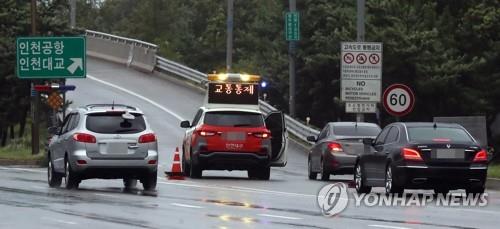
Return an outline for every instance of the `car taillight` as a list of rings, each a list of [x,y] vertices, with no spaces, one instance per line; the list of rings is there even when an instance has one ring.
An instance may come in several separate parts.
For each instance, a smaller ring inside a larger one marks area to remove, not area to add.
[[[213,136],[217,133],[216,132],[212,131],[207,131],[201,130],[203,131],[199,131],[200,136]]]
[[[444,138],[436,138],[432,139],[432,141],[437,142],[450,142],[451,140],[452,139]]]
[[[481,151],[477,152],[473,160],[473,162],[483,162],[487,161],[488,157],[487,153],[483,148]]]
[[[138,142],[141,143],[145,143],[156,142],[156,135],[152,133],[148,133],[150,134],[145,134],[140,136]]]
[[[73,135],[73,139],[76,141],[86,143],[96,143],[96,139],[93,135],[82,133],[76,133]]]
[[[260,138],[265,139],[270,138],[270,134],[268,133],[262,132],[260,133],[253,133],[252,135],[258,138]]]
[[[83,165],[88,163],[84,160],[77,160],[77,164],[82,165]]]
[[[338,152],[343,152],[343,148],[342,147],[339,143],[335,142],[332,142],[328,144],[328,149],[329,147],[330,151],[335,153]]]
[[[402,157],[406,160],[423,161],[423,160],[419,152],[416,150],[408,148],[403,148],[401,151]]]
[[[157,160],[150,160],[149,159],[148,164],[153,165],[157,163]]]

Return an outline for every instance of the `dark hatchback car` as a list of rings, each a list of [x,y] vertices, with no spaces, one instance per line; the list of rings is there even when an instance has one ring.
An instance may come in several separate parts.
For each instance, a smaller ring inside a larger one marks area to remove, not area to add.
[[[394,123],[385,127],[375,140],[365,139],[364,143],[368,145],[370,149],[360,156],[356,164],[354,179],[357,192],[362,193],[369,193],[372,187],[385,187],[386,193],[401,193],[406,189],[433,189],[435,193],[445,194],[454,189],[465,189],[467,193],[484,193],[487,170],[487,153],[463,127],[457,124],[431,123]]]
[[[321,180],[328,180],[331,174],[337,175],[344,174],[353,174],[355,162],[357,158],[364,150],[363,138],[374,138],[380,133],[381,129],[377,124],[361,122],[329,122],[323,129],[317,138],[309,135],[308,140],[315,143],[311,149],[308,158],[308,175],[309,179],[316,179],[319,172]]]

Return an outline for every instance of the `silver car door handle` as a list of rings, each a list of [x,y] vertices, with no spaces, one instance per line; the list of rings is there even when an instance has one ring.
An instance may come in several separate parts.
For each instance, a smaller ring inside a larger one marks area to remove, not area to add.
[[[136,145],[135,145],[129,145],[128,148],[131,149],[136,149],[140,147]]]

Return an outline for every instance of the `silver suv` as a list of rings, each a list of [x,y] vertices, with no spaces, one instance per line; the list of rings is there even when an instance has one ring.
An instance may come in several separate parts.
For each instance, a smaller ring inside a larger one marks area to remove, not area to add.
[[[61,127],[49,127],[49,133],[54,135],[49,142],[48,163],[48,182],[50,187],[59,187],[64,177],[66,189],[78,188],[81,180],[94,178],[109,179],[123,179],[125,188],[135,188],[138,179],[142,183],[145,190],[152,190],[156,189],[158,160],[157,139],[141,111],[135,107],[118,104],[91,104],[72,111],[66,116]]]

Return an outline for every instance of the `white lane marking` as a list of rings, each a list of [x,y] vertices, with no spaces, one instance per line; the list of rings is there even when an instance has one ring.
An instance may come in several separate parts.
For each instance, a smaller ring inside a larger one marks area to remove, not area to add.
[[[41,217],[41,219],[52,221],[60,223],[68,224],[72,225],[76,225],[77,223],[75,222],[63,220],[49,217]]]
[[[302,218],[295,217],[283,216],[278,215],[264,214],[259,214],[257,215],[265,217],[277,218],[286,219],[295,220],[304,219]]]
[[[312,195],[295,193],[283,192],[267,190],[259,189],[252,189],[241,187],[226,187],[210,186],[204,185],[192,184],[173,182],[164,182],[160,181],[157,183],[168,185],[172,185],[189,187],[204,188],[223,190],[232,191],[237,191],[250,193],[267,194],[283,195],[292,196],[312,197],[316,198],[316,195]]]
[[[154,101],[147,98],[143,96],[124,88],[111,83],[106,81],[104,81],[88,74],[87,73],[87,78],[117,89],[134,96],[143,100],[149,103],[166,112],[174,117],[180,121],[185,120],[184,118],[170,110],[159,104]]]
[[[194,205],[183,204],[177,203],[171,203],[171,205],[180,207],[191,208],[201,209],[205,207],[203,207]]]
[[[495,215],[500,215],[500,212],[488,210],[478,209],[455,209],[453,210],[466,211],[478,213],[487,213]]]
[[[29,169],[25,168],[21,168],[7,167],[2,167],[4,166],[0,167],[0,169],[6,170],[10,170],[25,171],[29,172],[42,173],[46,173],[46,171],[44,170]]]
[[[367,225],[370,227],[382,228],[395,229],[409,229],[411,228],[403,227],[394,226],[382,225]]]
[[[33,186],[35,185],[31,186],[32,188],[37,189],[46,189],[46,187],[38,186]]]
[[[95,195],[107,197],[115,197],[112,195],[99,193],[95,193]]]

